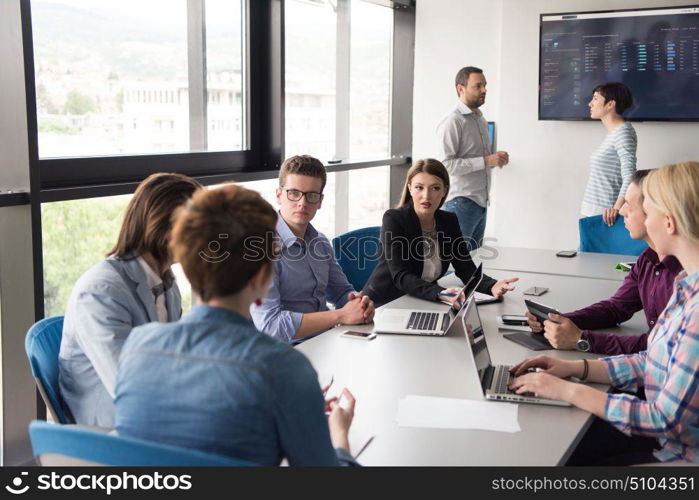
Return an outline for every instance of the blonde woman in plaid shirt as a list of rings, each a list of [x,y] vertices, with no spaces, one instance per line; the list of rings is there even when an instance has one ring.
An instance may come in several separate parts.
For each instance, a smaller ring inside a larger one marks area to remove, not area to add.
[[[543,356],[526,360],[513,368],[517,377],[510,387],[520,393],[529,391],[548,398],[564,400],[592,413],[623,433],[617,432],[601,420],[594,423],[575,454],[581,459],[573,461],[576,465],[591,463],[625,465],[655,461],[685,461],[699,463],[699,162],[685,162],[653,171],[643,183],[645,223],[649,235],[656,245],[659,253],[675,255],[685,270],[675,279],[674,292],[649,337],[647,351],[597,360],[565,361]],[[607,394],[582,384],[566,381],[567,376],[610,385],[625,391],[634,392],[644,388],[646,400],[630,394]],[[539,373],[523,374],[531,367],[544,368]]]

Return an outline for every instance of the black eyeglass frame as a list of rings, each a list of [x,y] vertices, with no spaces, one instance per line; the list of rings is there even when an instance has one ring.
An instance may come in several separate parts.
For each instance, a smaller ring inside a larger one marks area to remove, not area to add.
[[[323,192],[315,192],[313,191],[309,192],[305,192],[295,189],[281,187],[282,190],[286,192],[287,198],[290,201],[296,202],[300,200],[302,196],[305,197],[307,202],[314,205],[318,204],[322,201],[323,197]],[[299,198],[293,199],[290,194],[290,190],[296,193],[300,193],[300,196],[297,197]],[[309,197],[309,195],[318,195],[318,201],[312,201]]]

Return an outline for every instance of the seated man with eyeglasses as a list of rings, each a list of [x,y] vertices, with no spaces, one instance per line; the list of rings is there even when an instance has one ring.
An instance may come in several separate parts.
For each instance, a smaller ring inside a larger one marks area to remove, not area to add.
[[[276,197],[279,207],[279,216],[276,228],[281,245],[281,254],[274,264],[274,274],[267,296],[251,306],[251,316],[258,329],[282,341],[289,342],[313,336],[339,324],[351,325],[372,322],[374,314],[374,305],[369,297],[355,291],[335,259],[331,242],[310,224],[323,200],[322,192],[327,180],[325,167],[319,160],[307,155],[290,157],[282,164],[279,177],[280,187],[276,189]],[[328,310],[327,302],[335,306],[335,310]]]

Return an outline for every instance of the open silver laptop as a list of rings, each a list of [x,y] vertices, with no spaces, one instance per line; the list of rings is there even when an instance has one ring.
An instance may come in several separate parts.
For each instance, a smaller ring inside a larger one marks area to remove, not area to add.
[[[378,333],[423,335],[428,336],[442,336],[446,334],[456,317],[458,312],[473,294],[483,278],[481,263],[464,287],[460,291],[457,298],[446,313],[427,310],[417,310],[389,308],[382,308],[377,311],[374,320],[375,325],[374,332]]]
[[[514,377],[510,372],[510,365],[492,365],[490,356],[479,313],[474,300],[470,298],[465,305],[464,322],[465,337],[473,355],[475,368],[479,378],[484,397],[488,400],[518,402],[562,406],[570,406],[568,402],[537,397],[531,393],[517,394],[507,388]]]

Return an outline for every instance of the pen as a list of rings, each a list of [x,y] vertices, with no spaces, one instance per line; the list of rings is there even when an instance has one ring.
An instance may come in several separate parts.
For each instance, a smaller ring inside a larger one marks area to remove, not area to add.
[[[334,381],[334,375],[335,374],[331,375],[331,378],[324,392],[324,394],[325,396],[331,387]]]
[[[374,439],[375,437],[376,436],[371,436],[366,442],[363,446],[355,456],[355,459],[359,457]]]
[[[452,297],[456,295],[455,293],[451,293],[441,292],[437,295],[442,296],[447,296]]]

